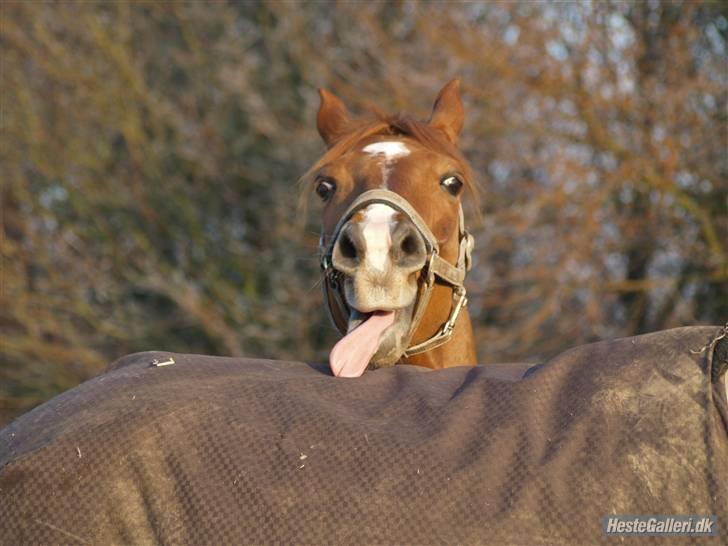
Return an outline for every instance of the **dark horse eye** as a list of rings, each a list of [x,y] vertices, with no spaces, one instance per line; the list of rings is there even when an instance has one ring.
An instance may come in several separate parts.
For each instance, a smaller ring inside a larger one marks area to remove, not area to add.
[[[315,191],[318,196],[324,201],[328,201],[333,195],[336,189],[336,185],[334,181],[330,179],[323,178],[316,181],[315,186]]]
[[[455,196],[459,195],[463,187],[463,183],[459,177],[455,175],[447,175],[442,178],[440,182],[440,186],[451,195]]]

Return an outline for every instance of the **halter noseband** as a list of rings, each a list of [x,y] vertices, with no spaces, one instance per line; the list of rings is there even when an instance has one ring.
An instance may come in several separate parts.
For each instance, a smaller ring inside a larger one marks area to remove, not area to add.
[[[457,317],[462,309],[467,303],[466,290],[463,283],[467,272],[471,267],[471,254],[474,243],[472,235],[465,230],[463,208],[459,205],[459,222],[458,226],[459,248],[457,264],[453,265],[442,259],[439,254],[439,246],[435,237],[427,225],[406,199],[394,192],[383,189],[376,189],[365,192],[356,198],[336,225],[330,241],[326,244],[322,233],[319,245],[321,257],[321,267],[324,273],[323,293],[330,319],[337,329],[344,335],[347,331],[347,324],[342,317],[349,317],[351,311],[343,295],[342,273],[336,269],[332,261],[333,249],[344,226],[357,211],[371,204],[380,203],[388,205],[406,215],[424,239],[428,257],[420,273],[421,281],[411,324],[405,341],[407,348],[402,356],[406,357],[428,351],[445,343],[451,339]],[[437,279],[453,288],[450,315],[433,336],[417,345],[409,346],[412,337],[423,316]],[[333,305],[339,308],[341,320],[338,320]]]

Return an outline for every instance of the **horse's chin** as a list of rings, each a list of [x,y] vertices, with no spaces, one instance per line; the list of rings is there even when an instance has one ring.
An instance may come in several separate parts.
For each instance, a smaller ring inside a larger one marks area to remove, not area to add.
[[[407,348],[407,334],[409,333],[414,305],[414,302],[408,306],[395,311],[395,316],[394,323],[383,332],[380,340],[379,347],[370,361],[368,369],[374,369],[393,366],[399,361]],[[349,331],[357,326],[371,314],[369,313],[364,314],[354,310],[349,321]]]

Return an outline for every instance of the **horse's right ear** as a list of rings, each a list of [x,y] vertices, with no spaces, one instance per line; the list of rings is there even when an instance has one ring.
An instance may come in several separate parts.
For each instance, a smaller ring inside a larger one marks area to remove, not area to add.
[[[321,88],[319,91],[321,101],[317,117],[317,130],[328,147],[331,147],[334,142],[346,132],[351,120],[348,110],[342,101],[333,94]]]

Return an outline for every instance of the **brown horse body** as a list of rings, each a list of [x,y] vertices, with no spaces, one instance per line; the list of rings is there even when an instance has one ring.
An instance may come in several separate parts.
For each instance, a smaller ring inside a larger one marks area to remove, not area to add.
[[[322,249],[329,249],[329,257],[341,285],[338,305],[331,291],[325,292],[333,320],[346,336],[332,353],[331,365],[336,375],[355,376],[363,372],[342,373],[334,360],[365,359],[359,364],[373,368],[401,363],[437,368],[460,365],[473,365],[477,362],[470,319],[466,309],[453,314],[458,288],[447,282],[434,282],[422,310],[417,307],[433,246],[446,269],[460,265],[464,277],[463,257],[464,233],[460,200],[463,188],[474,192],[471,170],[456,146],[458,135],[463,124],[463,109],[458,90],[459,82],[455,80],[444,87],[436,99],[430,121],[425,124],[405,115],[365,120],[352,118],[343,103],[333,95],[323,90],[316,126],[329,149],[307,174],[316,192],[324,201],[322,239]],[[455,323],[448,341],[418,354],[407,354],[407,349],[437,336],[449,318]],[[357,208],[358,201],[370,194],[377,198]],[[394,204],[386,198],[393,193]],[[368,351],[367,356],[355,354]]]

